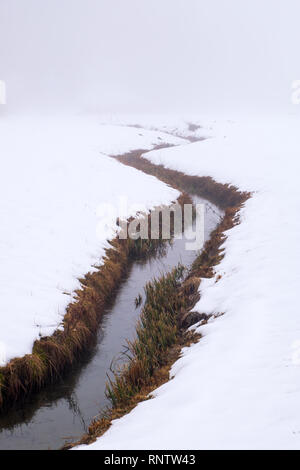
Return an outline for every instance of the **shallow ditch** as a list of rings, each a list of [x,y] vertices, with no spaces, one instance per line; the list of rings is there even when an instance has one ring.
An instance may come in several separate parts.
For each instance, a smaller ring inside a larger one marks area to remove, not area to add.
[[[95,347],[77,367],[70,370],[67,376],[58,384],[46,387],[42,392],[34,395],[23,404],[3,414],[0,418],[0,449],[59,449],[67,442],[75,442],[86,432],[91,421],[97,416],[99,412],[109,404],[105,394],[105,386],[111,365],[118,358],[127,339],[133,339],[135,332],[135,328],[143,303],[135,309],[134,301],[137,295],[143,292],[144,285],[152,279],[168,272],[180,262],[187,267],[191,266],[198,253],[185,250],[186,239],[175,240],[151,257],[133,263],[129,272],[117,292],[114,300],[106,311],[102,318]],[[194,203],[205,203],[205,240],[209,240],[209,234],[216,228],[223,214],[216,206],[206,200],[194,197]]]
[[[107,297],[111,300],[104,310],[92,304],[100,312],[100,327],[93,330],[97,333],[94,349],[87,341],[88,347],[80,349],[90,351],[85,355],[79,354],[76,367],[62,369],[63,379],[54,385],[44,387],[42,391],[34,394],[19,406],[0,414],[0,449],[60,449],[64,444],[84,440],[83,435],[88,431],[85,439],[92,440],[99,435],[97,425],[100,421],[101,411],[111,404],[105,394],[107,375],[110,371],[111,365],[120,358],[120,353],[127,340],[134,339],[137,320],[143,307],[143,303],[136,309],[134,303],[136,296],[143,291],[144,285],[151,280],[171,271],[179,262],[186,267],[191,268],[190,275],[199,279],[213,275],[215,265],[219,263],[223,256],[221,247],[226,236],[224,232],[238,223],[238,211],[245,201],[250,197],[250,193],[242,193],[235,187],[218,183],[209,177],[190,176],[152,163],[142,157],[144,150],[138,150],[114,157],[122,163],[154,176],[182,192],[186,192],[181,203],[190,195],[195,203],[205,203],[205,246],[200,253],[185,250],[185,240],[174,240],[171,245],[165,245],[164,250],[155,250],[146,258],[131,262],[127,252],[121,248],[121,253],[124,259],[120,264],[126,267],[121,283],[116,279],[116,289]],[[112,261],[118,264],[118,258],[112,253]],[[111,279],[111,274],[104,272],[104,279]],[[89,309],[84,308],[82,313],[90,315]],[[51,340],[46,339],[46,346],[52,345]],[[67,325],[72,327],[72,314]],[[89,427],[93,420],[97,428]],[[75,310],[74,320],[78,321]],[[180,353],[180,343],[176,346]],[[198,139],[186,139],[191,142]],[[144,247],[144,253],[150,251]],[[162,144],[160,148],[169,146]]]

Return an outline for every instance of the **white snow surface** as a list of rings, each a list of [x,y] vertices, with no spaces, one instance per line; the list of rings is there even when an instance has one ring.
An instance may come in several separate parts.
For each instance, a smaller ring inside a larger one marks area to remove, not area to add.
[[[100,124],[100,120],[93,117],[75,117],[59,116],[37,117],[7,116],[1,115],[0,120],[0,155],[1,161],[0,184],[0,215],[1,219],[0,252],[0,365],[5,365],[11,358],[31,352],[33,343],[41,335],[50,335],[61,323],[66,307],[72,298],[72,292],[81,285],[77,279],[93,269],[93,265],[101,263],[107,241],[115,236],[116,217],[134,215],[138,209],[148,210],[154,206],[173,201],[178,197],[178,192],[154,178],[122,165],[106,155],[117,154],[138,148],[151,149],[156,145],[165,142],[180,144],[186,142],[166,134],[121,126]],[[106,214],[107,225],[100,230],[105,208],[102,204],[112,204],[115,211]],[[120,206],[120,197],[126,205],[124,209]]]
[[[300,283],[300,257],[299,244],[300,222],[298,212],[300,205],[299,176],[300,138],[298,117],[288,117],[233,121],[200,120],[209,139],[199,143],[151,152],[144,156],[154,162],[195,175],[210,175],[220,182],[236,184],[240,189],[254,192],[241,212],[241,223],[227,232],[224,260],[218,265],[213,279],[203,280],[200,286],[201,298],[196,307],[198,311],[223,315],[196,329],[204,336],[197,344],[183,350],[182,356],[174,365],[171,372],[173,379],[155,391],[153,399],[141,403],[129,414],[114,422],[111,428],[92,445],[79,447],[85,449],[300,449],[300,320],[298,291]]]

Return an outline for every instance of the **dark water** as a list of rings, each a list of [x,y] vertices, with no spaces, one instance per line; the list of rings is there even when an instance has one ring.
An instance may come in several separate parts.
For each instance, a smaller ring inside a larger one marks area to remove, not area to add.
[[[128,277],[123,283],[113,303],[104,316],[99,329],[97,345],[90,355],[60,383],[46,389],[20,408],[0,417],[0,449],[14,450],[19,449],[59,449],[68,441],[76,441],[85,433],[92,419],[98,415],[99,411],[109,404],[105,396],[105,384],[111,363],[119,357],[126,340],[134,337],[136,323],[142,307],[135,309],[134,300],[139,293],[143,294],[143,287],[150,280],[170,270],[180,262],[186,266],[190,266],[198,253],[191,251],[187,251],[185,247],[186,239],[181,240],[174,240],[173,244],[167,246],[164,253],[154,258],[134,263]],[[194,202],[200,202],[205,203],[205,240],[219,222],[221,214],[217,208],[206,201],[197,198]]]

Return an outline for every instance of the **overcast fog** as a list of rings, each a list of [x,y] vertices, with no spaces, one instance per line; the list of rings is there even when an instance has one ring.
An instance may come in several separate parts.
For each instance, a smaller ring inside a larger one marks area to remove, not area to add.
[[[299,54],[300,36],[299,30],[300,0],[208,0],[0,0],[0,79],[7,81],[8,110],[61,109],[71,108],[80,111],[113,112],[139,112],[184,113],[225,112],[239,109],[246,111],[291,109],[290,98],[292,81],[300,78]]]

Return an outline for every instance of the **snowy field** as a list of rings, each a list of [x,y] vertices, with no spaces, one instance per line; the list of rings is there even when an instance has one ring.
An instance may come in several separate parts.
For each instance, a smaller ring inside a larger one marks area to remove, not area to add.
[[[115,236],[115,218],[119,215],[127,216],[135,214],[138,205],[147,209],[162,203],[169,203],[177,198],[178,192],[166,186],[154,178],[122,165],[107,156],[139,148],[150,149],[163,142],[180,144],[185,142],[171,136],[139,129],[108,125],[100,125],[100,120],[86,117],[71,118],[57,117],[6,117],[2,115],[0,119],[0,147],[1,161],[0,184],[0,213],[1,221],[0,244],[0,283],[1,287],[0,304],[0,360],[2,365],[14,357],[31,352],[33,343],[39,336],[51,334],[61,322],[66,307],[72,298],[70,294],[79,286],[78,278],[93,269],[92,265],[100,263],[108,239]],[[104,213],[104,204],[112,204],[117,213]],[[108,219],[107,226],[101,230],[104,214]],[[126,207],[120,207],[120,197]],[[119,207],[124,213],[118,213]]]
[[[241,224],[227,232],[228,238],[224,245],[226,256],[216,270],[215,278],[203,281],[200,286],[201,298],[197,306],[198,312],[226,314],[197,330],[204,336],[199,343],[184,351],[182,358],[175,363],[172,370],[173,379],[155,392],[155,398],[140,404],[128,415],[114,422],[106,434],[95,443],[82,449],[263,449],[300,448],[300,321],[298,292],[300,281],[300,259],[299,244],[300,222],[298,211],[300,206],[299,177],[300,161],[299,119],[294,116],[276,120],[272,118],[248,121],[199,121],[204,127],[201,131],[211,138],[186,146],[154,151],[144,156],[155,163],[161,163],[189,174],[210,175],[220,182],[236,184],[241,190],[253,191],[253,195],[241,212]]]
[[[117,215],[132,215],[142,207],[146,209],[175,200],[179,193],[155,179],[120,164],[107,156],[140,148],[152,150],[156,145],[167,142],[178,146],[172,148],[152,151],[144,156],[156,163],[191,174],[214,177],[219,182],[235,184],[239,189],[254,192],[241,213],[241,224],[230,230],[224,245],[226,256],[216,270],[215,278],[201,282],[201,299],[196,308],[201,312],[226,314],[206,325],[197,327],[203,337],[199,343],[184,351],[181,359],[174,364],[172,371],[173,380],[158,389],[153,400],[142,403],[127,416],[114,422],[110,430],[95,443],[81,449],[154,449],[300,448],[300,319],[297,296],[300,279],[298,242],[300,230],[299,158],[300,154],[299,118],[231,121],[199,119],[200,129],[191,129],[188,121],[156,117],[92,118],[29,118],[2,116],[0,120],[1,185],[0,283],[0,345],[7,355],[1,357],[3,364],[12,358],[31,352],[33,341],[41,335],[50,334],[59,326],[73,292],[79,285],[78,278],[101,262],[107,242],[116,233],[115,219]],[[119,211],[121,199],[127,202],[125,213],[112,213],[104,230],[99,230],[104,204],[111,204]],[[186,137],[193,135],[209,137],[204,142],[190,143],[170,134]]]

